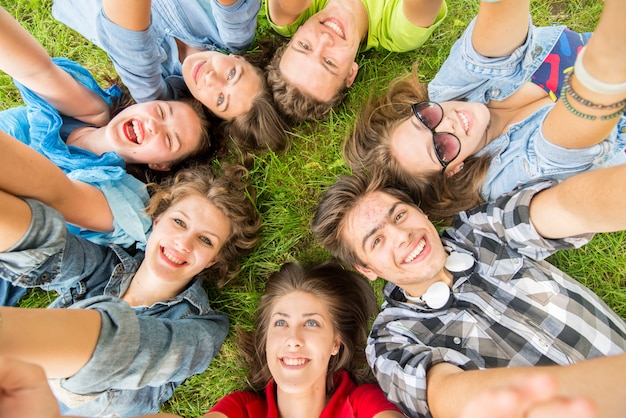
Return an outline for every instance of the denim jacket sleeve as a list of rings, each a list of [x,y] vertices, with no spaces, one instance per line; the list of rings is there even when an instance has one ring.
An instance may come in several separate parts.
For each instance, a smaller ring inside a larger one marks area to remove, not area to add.
[[[110,389],[135,389],[147,386],[160,386],[172,382],[180,383],[191,375],[203,372],[218,352],[228,331],[228,318],[223,314],[209,309],[201,313],[193,313],[189,310],[176,317],[169,315],[140,315],[124,301],[113,296],[95,296],[75,304],[70,308],[98,309],[102,318],[102,328],[96,348],[90,360],[78,373],[62,382],[64,388],[79,395],[106,391]]]
[[[472,34],[476,19],[472,20],[460,39],[453,46],[448,57],[435,77],[428,85],[429,99],[437,102],[462,99],[485,104],[492,100],[497,101],[504,100],[516,91],[538,68],[552,49],[564,28],[564,26],[535,27],[529,17],[529,29],[526,41],[509,56],[494,58],[488,58],[477,53],[472,44]]]
[[[261,5],[260,0],[237,0],[233,5],[227,6],[222,6],[217,0],[212,0],[211,5],[216,24],[223,44],[223,48],[230,51],[240,51],[246,49],[252,44],[256,30],[257,18]]]

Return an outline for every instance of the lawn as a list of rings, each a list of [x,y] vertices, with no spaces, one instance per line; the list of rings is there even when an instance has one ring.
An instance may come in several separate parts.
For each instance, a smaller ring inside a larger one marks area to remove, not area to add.
[[[235,327],[251,327],[258,296],[263,292],[264,280],[284,262],[297,260],[305,262],[321,261],[329,256],[314,240],[310,230],[310,222],[320,196],[339,174],[349,172],[341,157],[341,144],[361,106],[371,92],[382,90],[394,76],[410,68],[417,59],[420,64],[420,77],[425,81],[430,80],[445,58],[451,46],[477,11],[479,0],[448,0],[449,16],[425,46],[418,51],[404,54],[370,51],[358,58],[360,69],[355,85],[351,88],[345,105],[323,122],[302,124],[294,128],[290,138],[292,145],[287,152],[265,154],[254,159],[251,175],[257,193],[258,209],[264,219],[261,239],[257,248],[244,262],[240,274],[219,290],[208,286],[213,307],[227,313],[231,320],[231,332],[220,353],[205,373],[192,377],[177,389],[173,398],[162,409],[186,417],[200,416],[226,393],[245,387],[245,374],[238,362],[238,353],[234,344]],[[600,295],[622,317],[626,317],[626,236],[622,233],[598,235],[586,248],[559,253],[551,261]],[[115,72],[106,55],[83,38],[54,20],[50,14],[51,0],[0,0],[1,4],[39,39],[52,56],[64,56],[82,63],[104,83]],[[577,31],[592,30],[600,15],[602,0],[575,0],[563,1],[543,0],[532,2],[532,14],[536,24],[545,25],[554,23],[565,24]],[[21,104],[20,99],[9,78],[0,74],[0,110]],[[45,306],[53,296],[35,291],[22,306]],[[259,18],[259,38],[270,31],[262,14]],[[381,282],[374,285],[380,291]]]

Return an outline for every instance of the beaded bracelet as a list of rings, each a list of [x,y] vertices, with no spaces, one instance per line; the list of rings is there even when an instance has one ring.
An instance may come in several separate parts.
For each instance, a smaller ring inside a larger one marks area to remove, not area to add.
[[[566,96],[567,94],[566,86],[564,85],[561,90],[561,98],[567,110],[574,114],[575,116],[591,121],[598,119],[595,115],[591,115],[583,113],[579,111],[572,107]],[[624,106],[612,114],[601,116],[600,120],[604,121],[612,119],[621,116],[626,110],[626,106]]]
[[[620,83],[608,83],[597,79],[589,73],[584,65],[583,60],[584,53],[586,49],[586,45],[580,51],[577,56],[574,66],[574,71],[576,72],[578,81],[589,90],[599,94],[615,94],[626,93],[626,82]]]
[[[626,106],[626,98],[620,101],[609,105],[603,105],[592,102],[583,98],[574,91],[570,83],[571,76],[574,72],[573,71],[566,74],[564,78],[563,85],[571,97],[579,103],[587,107],[595,109],[604,110],[618,108],[622,108]]]

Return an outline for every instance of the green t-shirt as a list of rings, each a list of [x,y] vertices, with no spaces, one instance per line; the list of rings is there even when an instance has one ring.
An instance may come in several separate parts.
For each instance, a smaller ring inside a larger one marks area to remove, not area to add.
[[[447,5],[444,1],[435,22],[429,28],[424,28],[413,25],[404,15],[402,8],[402,0],[361,0],[367,9],[369,26],[366,43],[361,44],[362,52],[371,48],[382,48],[394,52],[405,52],[413,50],[419,47],[430,37],[432,33],[441,23],[447,14]],[[329,0],[312,0],[310,7],[302,13],[294,23],[284,26],[278,26],[269,21],[275,31],[283,36],[289,37],[293,36],[298,28],[310,17],[325,7]],[[266,0],[265,5],[268,18],[269,14],[268,0]]]

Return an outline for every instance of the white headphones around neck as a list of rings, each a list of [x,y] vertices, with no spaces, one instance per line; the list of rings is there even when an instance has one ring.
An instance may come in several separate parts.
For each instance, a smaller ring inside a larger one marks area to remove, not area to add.
[[[447,284],[441,281],[437,281],[430,285],[424,294],[420,297],[413,297],[408,295],[403,291],[404,295],[409,301],[427,308],[436,310],[446,308],[450,306],[454,299],[451,289]],[[474,262],[474,258],[468,254],[451,251],[447,259],[445,265],[446,269],[452,272],[461,272],[467,270],[473,266]]]

